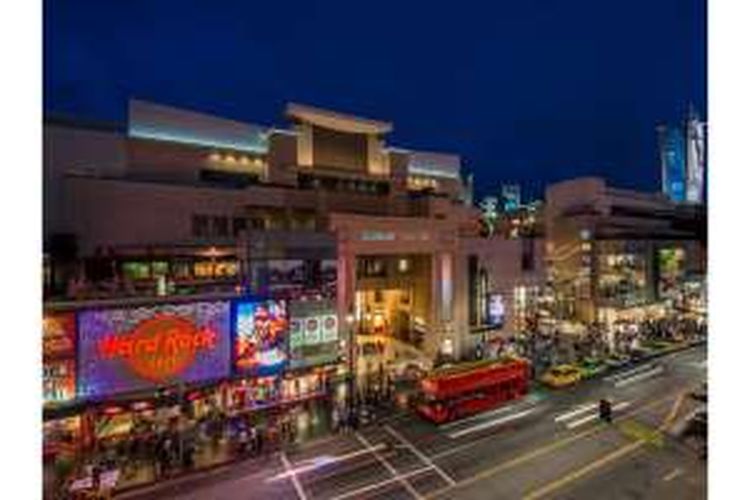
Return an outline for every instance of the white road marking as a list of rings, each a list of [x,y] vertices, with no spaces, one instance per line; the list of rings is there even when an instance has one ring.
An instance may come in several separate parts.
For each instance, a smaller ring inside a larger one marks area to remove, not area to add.
[[[666,483],[672,480],[678,476],[682,474],[683,471],[679,468],[677,468],[672,471],[664,476],[663,479]]]
[[[374,483],[348,491],[344,493],[331,498],[331,500],[342,500],[353,497],[357,498],[363,494],[390,484],[401,481],[405,479],[423,474],[427,472],[432,472],[435,470],[431,467],[425,467],[401,474],[400,474],[391,478]]]
[[[355,432],[355,436],[391,474],[395,478],[399,476],[399,474],[393,466],[376,450],[374,448],[359,432]],[[424,499],[411,485],[405,478],[401,477],[399,481],[415,498],[420,499]]]
[[[299,462],[292,468],[287,469],[282,473],[266,479],[266,482],[272,482],[287,478],[293,475],[300,475],[306,472],[317,469],[321,467],[331,465],[370,453],[370,450],[365,449],[361,449],[343,455],[333,456],[327,455],[319,456]],[[385,444],[381,443],[374,446],[373,449],[379,451],[386,448]]]
[[[566,425],[567,429],[574,429],[588,422],[598,419],[599,415],[598,410],[595,413],[569,423]],[[617,404],[612,407],[612,412],[617,411],[625,408],[629,406],[631,402],[625,401]]]
[[[438,428],[441,430],[445,430],[460,426],[473,421],[486,418],[488,417],[505,413],[528,406],[538,401],[539,397],[535,397],[535,398],[508,405],[506,405],[491,411],[485,412],[469,417],[445,424],[440,425]]]
[[[453,439],[482,430],[508,422],[520,419],[538,410],[539,408],[535,407],[497,419],[486,422],[448,434],[450,438]]]
[[[581,405],[575,409],[564,414],[560,414],[554,418],[554,422],[559,422],[568,420],[578,415],[589,411],[598,407],[598,403],[590,403]]]
[[[427,465],[431,467],[450,485],[455,485],[456,483],[445,471],[436,465],[436,464],[420,451],[409,441],[401,434],[388,425],[384,425],[384,429],[398,440]]]
[[[298,479],[296,475],[292,470],[291,465],[287,457],[285,452],[281,452],[281,460],[283,464],[286,471],[291,471],[291,475],[290,477],[296,492],[300,500],[307,500],[307,496],[305,494],[301,484]]]
[[[623,380],[621,379],[614,383],[615,387],[622,387],[633,383],[653,376],[661,373],[665,370],[662,366],[658,366],[651,370],[641,373]]]
[[[655,367],[654,363],[650,363],[645,365],[634,368],[627,371],[608,376],[603,379],[609,382],[627,378],[633,375],[646,371]]]

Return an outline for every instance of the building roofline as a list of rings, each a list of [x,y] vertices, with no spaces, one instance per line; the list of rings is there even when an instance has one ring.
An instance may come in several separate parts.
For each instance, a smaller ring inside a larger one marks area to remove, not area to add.
[[[391,132],[394,129],[392,123],[365,118],[306,105],[291,102],[286,105],[285,115],[290,118],[299,120],[323,127],[344,132],[374,134],[383,134]]]

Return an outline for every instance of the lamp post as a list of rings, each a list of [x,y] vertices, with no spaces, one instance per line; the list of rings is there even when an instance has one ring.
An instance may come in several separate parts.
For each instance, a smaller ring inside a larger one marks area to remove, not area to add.
[[[355,359],[356,348],[355,343],[355,334],[353,326],[355,319],[354,315],[351,312],[346,315],[346,321],[348,336],[348,385],[347,389],[348,415],[351,424],[354,408],[354,393],[356,364]]]

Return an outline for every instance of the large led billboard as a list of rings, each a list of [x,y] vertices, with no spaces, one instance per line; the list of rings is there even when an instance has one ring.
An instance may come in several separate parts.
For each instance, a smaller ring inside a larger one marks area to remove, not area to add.
[[[661,140],[662,182],[662,190],[672,201],[681,202],[686,200],[686,179],[685,138],[680,128],[671,127],[663,130]]]
[[[287,358],[287,343],[288,319],[285,301],[261,300],[248,300],[235,303],[234,325],[235,331],[235,369],[239,374],[260,375],[265,375],[277,373],[284,368]]]
[[[230,303],[225,301],[148,306],[132,308],[86,310],[79,313],[78,394],[84,398],[94,398],[185,383],[193,383],[227,377],[230,371]]]

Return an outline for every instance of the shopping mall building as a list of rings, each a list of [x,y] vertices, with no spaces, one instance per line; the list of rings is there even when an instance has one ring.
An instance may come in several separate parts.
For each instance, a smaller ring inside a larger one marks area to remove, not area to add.
[[[126,127],[49,119],[44,124],[44,340],[46,417],[51,432],[71,426],[80,442],[100,441],[133,429],[141,416],[174,407],[198,416],[218,407],[237,412],[285,407],[320,396],[339,398],[352,333],[363,339],[386,339],[414,362],[430,363],[440,356],[452,359],[475,356],[478,346],[491,346],[493,340],[521,328],[545,275],[541,239],[483,237],[458,156],[391,147],[386,141],[392,124],[294,104],[287,105],[285,128],[262,126],[136,100],[130,102]]]
[[[546,190],[545,223],[547,266],[555,296],[555,318],[587,323],[598,322],[610,325],[617,320],[636,321],[664,315],[666,311],[677,310],[704,316],[706,301],[706,206],[676,203],[659,193],[648,193],[611,187],[601,178],[579,178],[551,185]]]

